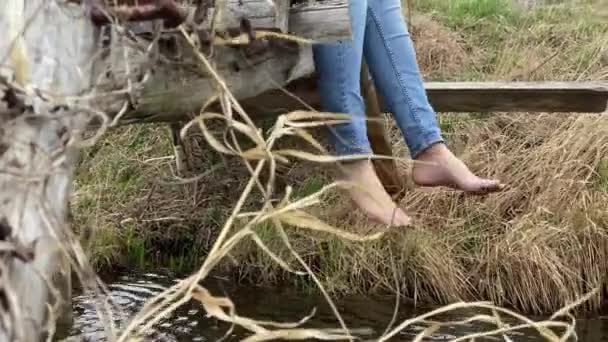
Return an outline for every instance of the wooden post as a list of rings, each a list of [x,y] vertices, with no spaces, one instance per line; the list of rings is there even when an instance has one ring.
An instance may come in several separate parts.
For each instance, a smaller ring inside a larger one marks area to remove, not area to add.
[[[288,33],[289,29],[289,20],[290,4],[291,0],[274,0],[275,6],[276,15],[275,20],[275,26],[280,32],[284,33]]]
[[[388,133],[373,82],[370,80],[368,68],[365,63],[362,63],[361,70],[361,91],[365,100],[366,110],[366,114],[369,120],[367,121],[368,137],[372,147],[373,152],[378,155],[388,156],[392,156],[392,149]],[[397,194],[404,188],[404,183],[399,174],[396,162],[393,160],[385,160],[374,160],[373,162],[377,173],[387,191],[391,194]]]
[[[56,323],[71,324],[71,273],[67,254],[69,239],[68,204],[77,154],[70,142],[86,127],[87,119],[81,111],[74,110],[62,100],[63,96],[75,96],[91,86],[90,62],[95,48],[95,30],[81,5],[56,0],[2,0],[0,4],[0,110],[0,210],[1,241],[14,246],[21,253],[12,253],[5,247],[0,253],[0,290],[4,299],[0,309],[0,340],[33,342],[46,339]]]
[[[299,37],[319,41],[334,41],[351,35],[350,18],[348,14],[348,2],[344,0],[328,0],[317,3],[311,3],[305,2],[291,6],[289,0],[272,0],[275,4],[271,5],[268,0],[226,0],[225,7],[219,11],[215,29],[219,32],[228,32],[241,27],[242,19],[247,19],[253,28],[259,30],[287,30],[287,25],[290,33]],[[210,20],[206,20],[200,27],[206,29],[210,28]],[[212,17],[218,9],[209,8],[208,18]],[[283,15],[288,12],[288,16]]]
[[[183,126],[182,122],[169,122],[169,131],[170,131],[175,160],[176,169],[176,173],[180,176],[184,176],[187,170],[187,165],[188,161],[185,152],[182,139],[180,133]]]

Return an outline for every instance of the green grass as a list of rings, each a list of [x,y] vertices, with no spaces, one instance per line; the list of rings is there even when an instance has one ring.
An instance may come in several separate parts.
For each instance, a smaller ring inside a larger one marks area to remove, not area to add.
[[[149,266],[147,261],[148,257],[148,251],[146,247],[146,241],[142,234],[136,231],[134,227],[129,226],[125,228],[126,230],[126,240],[125,245],[126,249],[127,263],[130,267],[133,267],[139,269],[144,269]]]
[[[608,192],[608,159],[603,159],[599,164],[597,170],[597,183],[599,187],[602,191]]]
[[[516,8],[512,6],[510,0],[452,0],[448,1],[438,0],[424,0],[422,1],[414,1],[416,8],[423,12],[439,14],[448,26],[455,29],[473,28],[486,22],[490,22],[498,24],[515,24],[522,14]]]
[[[463,47],[467,52],[466,62],[454,77],[460,80],[508,80],[512,79],[525,80],[571,80],[592,79],[598,76],[598,72],[606,64],[597,59],[601,54],[601,48],[605,51],[608,41],[608,30],[605,19],[598,14],[597,4],[593,6],[588,4],[541,7],[524,11],[517,9],[510,0],[423,0],[414,2],[416,11],[426,13],[437,19],[450,30],[456,32],[461,36]]]
[[[150,190],[150,168],[145,166],[144,161],[152,155],[160,156],[170,155],[172,150],[166,129],[149,125],[138,125],[121,128],[111,131],[96,145],[85,152],[76,174],[75,191],[75,199],[72,204],[77,231],[85,227],[91,227],[92,233],[91,241],[85,241],[88,245],[89,258],[97,270],[104,271],[109,270],[118,265],[126,267],[145,268],[151,265],[153,259],[149,242],[151,236],[136,219],[146,202],[142,200]]]
[[[313,194],[321,190],[323,186],[327,185],[327,180],[320,176],[312,175],[306,179],[305,179],[303,183],[295,187],[292,195],[293,200],[300,199]]]

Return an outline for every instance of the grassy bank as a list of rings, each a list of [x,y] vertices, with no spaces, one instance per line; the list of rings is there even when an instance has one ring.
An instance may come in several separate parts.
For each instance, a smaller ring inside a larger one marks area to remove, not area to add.
[[[332,292],[339,293],[395,290],[419,302],[442,303],[456,300],[486,299],[534,312],[553,310],[594,287],[607,285],[608,263],[608,119],[595,115],[500,113],[485,114],[441,113],[440,122],[450,145],[477,173],[502,178],[509,186],[504,192],[481,198],[439,189],[431,191],[411,188],[401,203],[417,220],[414,230],[392,232],[378,242],[351,243],[289,229],[294,248],[302,254]],[[191,171],[187,176],[198,176],[196,181],[186,182],[175,180],[169,133],[165,127],[148,125],[120,128],[108,134],[100,144],[87,152],[79,166],[73,209],[76,229],[81,230],[85,247],[98,271],[108,271],[120,266],[145,268],[163,266],[179,272],[192,270],[202,261],[249,175],[240,161],[219,155],[205,146],[202,138],[194,135],[187,141]],[[505,0],[415,0],[410,22],[421,68],[427,80],[608,80],[608,28],[597,14],[602,12],[593,2],[576,7],[555,6],[526,11]],[[309,279],[290,276],[252,244],[245,243],[221,269],[239,280],[273,284],[293,283],[305,289],[311,287]],[[301,163],[280,168],[276,186],[294,185],[296,197],[313,193],[331,181],[331,168]],[[361,232],[374,229],[339,193],[329,195],[314,213],[342,229]],[[273,227],[263,225],[256,228],[269,248],[290,260]],[[395,154],[404,155],[408,153],[393,125]],[[601,297],[591,300],[591,308],[599,308]],[[408,177],[408,165],[402,165],[403,177]],[[252,208],[260,207],[255,201],[246,205]]]

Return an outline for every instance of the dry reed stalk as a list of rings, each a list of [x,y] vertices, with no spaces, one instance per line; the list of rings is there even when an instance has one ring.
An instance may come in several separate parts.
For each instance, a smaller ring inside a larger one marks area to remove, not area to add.
[[[608,153],[608,126],[605,119],[599,116],[555,116],[541,115],[534,117],[510,114],[487,120],[485,124],[473,123],[464,128],[469,132],[464,159],[476,172],[509,180],[509,187],[503,192],[482,199],[468,198],[455,193],[437,192],[413,192],[403,203],[425,221],[424,229],[441,234],[454,253],[453,257],[464,269],[475,270],[467,275],[467,283],[461,283],[473,293],[468,298],[488,298],[499,305],[510,304],[527,311],[539,313],[553,310],[603,284],[602,278],[607,266],[602,260],[608,251],[606,247],[607,237],[605,232],[607,193],[600,188],[606,173],[601,171],[602,163]],[[587,304],[597,308],[600,299],[597,295]],[[447,295],[453,293],[451,289],[443,288]]]
[[[130,332],[152,315],[158,313],[155,317],[146,322],[142,329],[149,327],[178,306],[183,301],[179,300],[159,313],[160,309],[180,295],[189,298],[199,282],[207,276],[212,268],[246,235],[256,234],[248,228],[255,223],[272,218],[274,222],[286,220],[303,228],[316,229],[335,234],[348,239],[360,239],[359,236],[342,232],[336,229],[330,230],[331,226],[325,224],[319,220],[300,212],[299,216],[294,216],[294,210],[298,210],[315,203],[318,200],[314,197],[303,199],[297,202],[286,205],[287,209],[269,215],[263,216],[263,210],[243,228],[224,242],[231,230],[234,220],[238,216],[245,201],[257,183],[266,159],[262,159],[253,171],[252,176],[236,205],[232,214],[228,219],[215,243],[198,273],[190,278],[188,287],[176,285],[175,295],[164,297],[160,303],[153,307],[147,309],[144,315],[133,320],[126,329],[118,341],[123,341],[128,337]],[[216,73],[206,57],[194,50],[198,57],[205,67],[215,78],[230,102],[229,106],[235,108],[240,116],[245,120],[246,124],[241,124],[231,119],[230,113],[226,113],[232,128],[244,134],[258,146],[248,154],[232,150],[214,138],[205,126],[205,120],[212,117],[218,118],[222,116],[204,114],[193,120],[184,128],[185,132],[192,124],[197,123],[212,146],[220,152],[238,155],[245,160],[251,158],[258,159],[266,154],[272,162],[276,158],[270,150],[274,142],[280,137],[294,131],[277,124],[266,141],[260,136],[257,129],[225,85],[220,76]],[[294,157],[306,158],[310,155],[301,155],[298,151],[284,152]],[[194,44],[189,38],[188,34],[181,28],[183,34],[194,49]],[[272,210],[272,205],[268,201],[265,205],[266,209]],[[328,297],[330,304],[335,310],[339,320],[341,320],[334,305]],[[282,116],[283,124],[287,124],[288,116]],[[342,321],[344,331],[348,336],[348,331]],[[323,336],[331,339],[331,335],[319,333]],[[265,188],[260,186],[260,191],[264,192]],[[276,256],[271,254],[272,258],[276,260]],[[299,118],[297,114],[291,117]],[[266,188],[271,189],[270,184]],[[309,139],[309,135],[304,138]]]

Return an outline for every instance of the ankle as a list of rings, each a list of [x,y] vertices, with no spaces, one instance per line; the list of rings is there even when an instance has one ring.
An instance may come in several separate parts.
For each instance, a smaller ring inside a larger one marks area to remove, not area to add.
[[[428,147],[417,155],[415,159],[431,159],[440,156],[445,155],[445,153],[449,151],[447,147],[444,143],[439,142]]]
[[[434,159],[438,157],[442,156],[449,152],[448,148],[447,147],[444,143],[440,142],[430,146],[418,154],[418,156],[414,159],[419,160],[425,160]]]
[[[341,170],[342,175],[347,178],[355,178],[360,177],[371,169],[373,169],[373,167],[370,160],[364,159],[366,160],[358,160],[345,162],[341,164]]]

